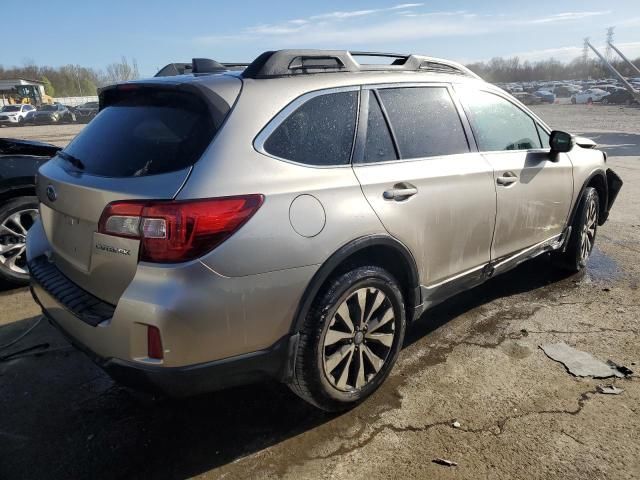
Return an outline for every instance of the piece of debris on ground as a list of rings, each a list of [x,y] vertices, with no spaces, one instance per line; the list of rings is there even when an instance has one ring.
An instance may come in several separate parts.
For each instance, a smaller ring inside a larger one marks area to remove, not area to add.
[[[539,346],[549,358],[563,364],[571,375],[582,377],[604,378],[617,377],[622,378],[626,375],[621,372],[619,368],[610,365],[594,357],[590,354],[576,349],[564,343],[543,344]]]
[[[624,392],[624,389],[619,388],[614,385],[599,385],[596,387],[598,392],[603,394],[618,395]]]
[[[450,460],[440,458],[436,458],[431,462],[441,465],[451,467],[455,467],[459,465],[455,462]]]

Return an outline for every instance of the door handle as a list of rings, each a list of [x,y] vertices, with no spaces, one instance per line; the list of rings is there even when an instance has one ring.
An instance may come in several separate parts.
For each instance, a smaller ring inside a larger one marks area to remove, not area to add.
[[[508,171],[510,172],[506,172],[501,176],[497,177],[496,181],[498,185],[504,186],[508,186],[516,182],[517,182],[518,178],[516,174],[514,172]]]
[[[418,193],[418,189],[410,184],[403,183],[395,185],[392,189],[387,190],[383,192],[383,198],[387,200],[391,200],[400,201],[405,200],[414,195]]]

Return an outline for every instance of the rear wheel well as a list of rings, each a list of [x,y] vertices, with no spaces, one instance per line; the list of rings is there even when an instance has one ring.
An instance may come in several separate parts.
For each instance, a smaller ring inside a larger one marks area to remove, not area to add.
[[[5,203],[15,198],[23,196],[35,196],[36,194],[35,185],[24,185],[22,186],[16,186],[6,190],[0,193],[0,205]]]
[[[415,292],[417,286],[414,281],[413,268],[405,256],[397,249],[387,245],[371,245],[358,250],[341,261],[332,271],[324,282],[318,293],[319,294],[329,285],[332,279],[358,267],[371,265],[380,267],[387,271],[397,280],[404,299],[407,312],[407,318],[410,322],[412,318],[413,309],[418,303]]]

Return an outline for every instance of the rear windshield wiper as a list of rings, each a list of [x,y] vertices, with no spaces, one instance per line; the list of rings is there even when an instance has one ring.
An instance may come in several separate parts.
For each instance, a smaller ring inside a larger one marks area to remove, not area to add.
[[[85,166],[81,160],[74,156],[70,154],[63,151],[59,151],[58,150],[57,155],[67,161],[72,165],[79,170],[84,170]]]

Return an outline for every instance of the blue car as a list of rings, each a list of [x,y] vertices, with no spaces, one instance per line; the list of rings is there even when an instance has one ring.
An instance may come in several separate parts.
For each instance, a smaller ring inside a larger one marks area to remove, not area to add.
[[[547,103],[553,104],[554,103],[556,98],[555,94],[549,91],[544,90],[540,90],[535,92],[532,94],[540,98],[542,102]]]

